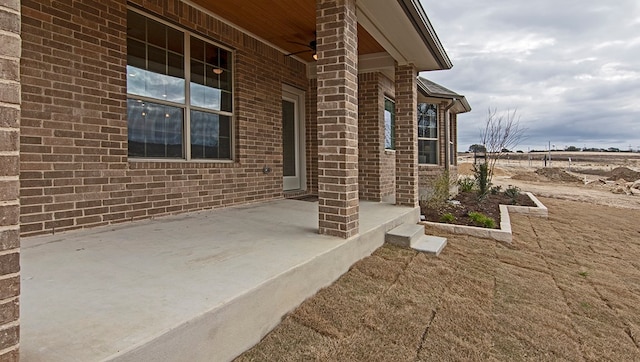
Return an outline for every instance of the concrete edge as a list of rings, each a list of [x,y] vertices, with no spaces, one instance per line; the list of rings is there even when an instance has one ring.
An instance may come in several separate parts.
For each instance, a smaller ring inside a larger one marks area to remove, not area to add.
[[[451,233],[458,234],[467,235],[504,242],[512,243],[513,238],[509,212],[519,213],[527,215],[548,218],[548,210],[531,192],[525,192],[537,206],[535,207],[528,207],[509,205],[500,205],[500,215],[501,213],[500,229],[490,229],[478,227],[461,225],[448,224],[425,221],[420,222],[419,224],[439,230]]]
[[[403,223],[416,223],[419,219],[419,208],[415,208],[404,215],[382,223],[378,226],[346,240],[334,248],[292,268],[268,280],[254,288],[218,306],[159,335],[143,344],[113,356],[105,361],[131,362],[138,361],[174,361],[179,360],[202,361],[209,360],[210,356],[216,356],[217,361],[227,361],[231,360],[256,344],[282,321],[283,317],[321,289],[331,284],[346,272],[356,262],[367,256],[384,244],[385,233]]]
[[[544,205],[530,192],[524,193],[529,196],[529,198],[537,205],[534,207],[521,206],[511,205],[507,205],[510,212],[517,213],[526,214],[530,216],[534,216],[539,217],[548,218],[548,208]]]

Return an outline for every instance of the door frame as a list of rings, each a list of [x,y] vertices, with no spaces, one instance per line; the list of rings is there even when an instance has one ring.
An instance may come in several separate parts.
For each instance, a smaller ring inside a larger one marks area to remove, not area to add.
[[[296,140],[296,172],[299,178],[300,186],[299,188],[291,188],[287,189],[283,175],[283,191],[302,190],[307,190],[306,163],[306,133],[305,124],[306,116],[305,91],[285,84],[282,85],[282,100],[286,100],[294,103],[295,107],[295,125],[297,135]]]

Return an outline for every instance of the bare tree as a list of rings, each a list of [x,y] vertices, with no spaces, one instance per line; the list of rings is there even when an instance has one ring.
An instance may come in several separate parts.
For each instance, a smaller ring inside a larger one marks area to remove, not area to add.
[[[490,183],[494,172],[494,168],[498,160],[502,157],[506,150],[513,149],[521,142],[525,139],[526,128],[522,127],[520,123],[520,117],[517,113],[517,109],[499,113],[496,109],[489,108],[488,114],[484,128],[481,132],[481,144],[485,146],[487,154],[488,170],[488,182]]]

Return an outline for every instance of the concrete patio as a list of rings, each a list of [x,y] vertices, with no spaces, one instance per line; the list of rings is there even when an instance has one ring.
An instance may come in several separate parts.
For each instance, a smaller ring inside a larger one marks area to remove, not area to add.
[[[22,361],[228,361],[257,342],[280,321],[282,316],[321,288],[331,283],[357,261],[382,245],[385,232],[402,223],[418,221],[418,209],[371,202],[360,202],[360,234],[347,240],[318,235],[318,206],[315,201],[280,200],[270,202],[218,210],[193,213],[53,235],[23,238],[21,251],[22,279],[20,352]]]

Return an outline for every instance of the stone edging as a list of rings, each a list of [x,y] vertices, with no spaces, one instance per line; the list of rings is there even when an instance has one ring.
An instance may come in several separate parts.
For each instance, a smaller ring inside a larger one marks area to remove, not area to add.
[[[456,234],[461,234],[474,236],[482,238],[486,238],[509,243],[512,243],[512,233],[509,212],[525,214],[531,216],[548,218],[548,210],[531,192],[525,192],[537,206],[532,207],[509,205],[499,205],[500,209],[500,229],[490,229],[478,227],[440,223],[424,221],[419,223],[427,228],[430,228]]]

